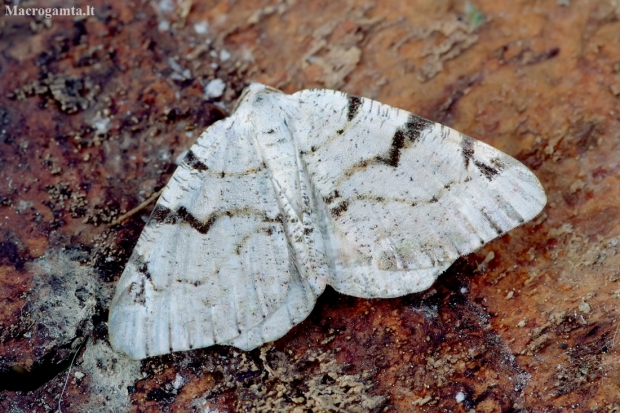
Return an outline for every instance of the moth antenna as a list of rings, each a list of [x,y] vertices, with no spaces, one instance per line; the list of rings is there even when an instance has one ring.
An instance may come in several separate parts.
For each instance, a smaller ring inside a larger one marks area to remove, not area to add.
[[[119,224],[137,213],[143,209],[159,197],[163,191],[163,188],[153,194],[147,199],[141,203],[136,207],[124,214],[112,221],[109,225],[111,227]]]

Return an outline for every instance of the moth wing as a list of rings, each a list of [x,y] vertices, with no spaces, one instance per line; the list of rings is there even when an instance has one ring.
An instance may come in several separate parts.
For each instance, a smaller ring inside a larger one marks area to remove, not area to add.
[[[117,290],[110,308],[109,325],[110,341],[114,348],[135,359],[218,344],[256,346],[283,335],[312,310],[315,298],[297,272],[287,241],[277,200],[268,172],[257,156],[249,131],[243,130],[233,116],[212,126],[198,140],[174,174],[161,196],[118,283]],[[305,301],[293,301],[301,295]]]
[[[291,270],[292,277],[288,287],[288,292],[285,301],[274,313],[252,329],[248,330],[228,341],[221,344],[234,346],[243,350],[251,350],[267,342],[276,340],[283,336],[294,326],[306,319],[314,307],[316,301],[316,297],[307,281],[300,276],[296,268],[292,267]]]
[[[293,95],[305,117],[297,123],[298,146],[313,185],[317,204],[322,214],[322,229],[327,245],[327,252],[331,274],[328,283],[340,292],[360,297],[393,297],[424,290],[460,256],[473,252],[489,241],[536,216],[547,202],[544,190],[535,175],[524,165],[500,151],[442,125],[375,101],[328,90],[305,90]]]

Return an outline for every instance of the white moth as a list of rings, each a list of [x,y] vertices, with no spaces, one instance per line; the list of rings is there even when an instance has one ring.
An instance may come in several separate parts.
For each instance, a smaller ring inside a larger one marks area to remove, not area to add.
[[[308,316],[327,283],[341,293],[367,298],[390,298],[424,290],[460,256],[473,252],[486,243],[536,216],[546,204],[545,192],[535,175],[512,157],[449,128],[379,102],[329,90],[303,90],[290,96],[259,83],[247,87],[233,115],[209,127],[192,147],[162,193],[117,286],[109,317],[109,334],[112,347],[134,359],[220,344],[248,350],[279,338]]]

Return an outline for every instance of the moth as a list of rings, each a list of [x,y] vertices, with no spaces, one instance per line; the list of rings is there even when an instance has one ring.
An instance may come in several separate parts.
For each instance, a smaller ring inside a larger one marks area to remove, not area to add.
[[[244,91],[233,115],[210,126],[193,145],[163,191],[121,277],[109,313],[109,336],[112,347],[134,359],[221,344],[249,350],[281,337],[307,317],[328,284],[341,293],[364,298],[391,298],[425,290],[459,257],[471,253],[489,241],[534,218],[546,204],[546,196],[538,179],[527,167],[502,152],[440,124],[378,102],[336,91],[312,89],[289,95],[255,82]]]

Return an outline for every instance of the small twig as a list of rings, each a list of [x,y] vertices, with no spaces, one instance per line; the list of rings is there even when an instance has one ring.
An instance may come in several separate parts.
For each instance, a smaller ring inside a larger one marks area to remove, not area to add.
[[[58,410],[57,408],[58,413],[62,413],[61,407],[62,399],[63,395],[65,391],[70,377],[71,369],[74,363],[76,358],[85,342],[87,342],[85,338],[80,344],[77,350],[76,350],[72,360],[69,366],[67,376],[61,392],[58,404]]]
[[[163,190],[162,188],[140,204],[136,207],[112,221],[109,226],[113,226],[117,225],[138,212],[159,197]]]

